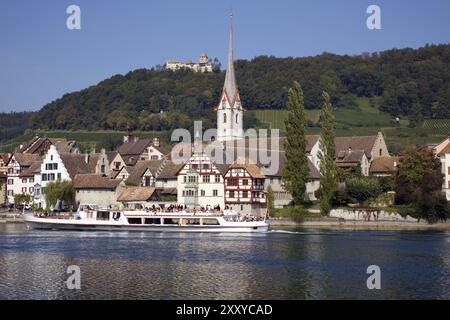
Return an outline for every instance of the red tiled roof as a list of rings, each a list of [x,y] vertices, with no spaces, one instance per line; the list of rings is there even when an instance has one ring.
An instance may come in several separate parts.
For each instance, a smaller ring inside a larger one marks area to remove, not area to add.
[[[398,166],[401,160],[401,158],[399,157],[393,156],[391,157],[379,157],[374,159],[371,164],[370,171],[372,173],[389,173],[394,172],[398,170]]]
[[[362,136],[340,137],[335,137],[335,149],[337,155],[341,151],[346,151],[350,148],[353,150],[364,150],[364,151],[369,159],[371,157],[371,153],[377,139],[377,135],[372,136]]]
[[[133,201],[146,201],[150,199],[152,197],[156,190],[154,187],[127,187],[118,198],[118,201],[126,202]]]
[[[135,156],[139,155],[144,152],[146,148],[152,145],[152,139],[139,139],[139,140],[131,142],[126,142],[119,146],[118,151],[121,155],[135,155]]]
[[[62,153],[61,152],[60,157],[72,180],[73,179],[74,179],[77,174],[84,174],[91,173],[89,166],[85,161],[85,155],[80,154],[66,153]]]
[[[74,181],[74,185],[75,189],[115,189],[121,182],[120,180],[112,179],[108,177],[100,175],[94,174],[76,174]]]

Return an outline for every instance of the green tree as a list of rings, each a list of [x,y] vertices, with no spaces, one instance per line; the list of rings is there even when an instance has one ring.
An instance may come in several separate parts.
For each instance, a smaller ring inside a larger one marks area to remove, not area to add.
[[[431,223],[446,220],[450,214],[446,199],[442,192],[442,179],[441,164],[431,151],[421,148],[416,148],[407,151],[402,161],[399,166],[396,179],[396,193],[395,200],[397,204],[404,205],[404,213],[413,216],[419,220],[424,219]]]
[[[304,202],[305,199],[306,185],[309,175],[308,159],[306,153],[307,142],[306,139],[306,115],[304,105],[303,91],[299,83],[295,81],[292,88],[288,91],[288,100],[287,104],[288,114],[287,118],[285,122],[287,137],[285,144],[286,162],[283,172],[283,182],[284,186],[292,195],[294,205],[298,205]]]
[[[267,191],[267,197],[266,195],[267,202],[267,206],[269,213],[273,213],[274,211],[274,195],[272,187],[269,184]]]
[[[59,200],[72,205],[75,203],[75,191],[73,183],[70,181],[65,180],[61,181],[50,182],[47,186],[43,188],[43,192],[45,197],[47,209],[56,205]]]
[[[359,205],[363,205],[363,202],[367,200],[376,198],[382,193],[382,189],[377,179],[370,177],[363,176],[351,178],[346,181],[345,187],[345,191],[349,197],[357,201]]]
[[[31,195],[27,194],[20,193],[22,194],[16,194],[14,197],[14,202],[17,206],[18,203],[20,205],[29,204],[31,201],[32,200]]]
[[[334,159],[335,151],[334,117],[332,112],[332,108],[329,95],[324,91],[322,95],[323,99],[322,118],[322,128],[320,138],[320,151],[318,155],[320,162],[320,170],[321,176],[320,180],[322,191],[320,201],[320,207],[322,215],[328,215],[331,208],[332,200],[337,188],[337,171]]]

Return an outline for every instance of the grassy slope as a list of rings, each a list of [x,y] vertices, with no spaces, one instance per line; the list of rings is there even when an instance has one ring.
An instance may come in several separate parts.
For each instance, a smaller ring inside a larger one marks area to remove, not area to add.
[[[390,151],[394,153],[398,152],[408,147],[417,144],[436,143],[444,139],[450,132],[450,119],[436,120],[427,120],[418,128],[408,128],[409,121],[405,119],[401,119],[399,124],[395,124],[394,119],[389,115],[378,110],[378,99],[357,98],[358,109],[339,109],[334,112],[336,123],[336,136],[370,135],[375,134],[381,130],[385,136]],[[283,135],[284,129],[284,121],[287,116],[287,110],[254,110],[256,117],[264,126],[270,128],[279,128]],[[316,126],[307,128],[310,134],[317,134],[321,131],[317,124],[319,117],[319,110],[307,110],[307,117],[310,123],[316,124]]]
[[[444,139],[450,132],[450,119],[434,120],[427,120],[418,128],[408,128],[409,120],[400,120],[400,124],[396,125],[392,118],[387,114],[379,111],[377,99],[358,98],[357,101],[359,108],[355,109],[343,109],[335,110],[336,126],[336,136],[369,135],[375,134],[381,130],[384,134],[391,152],[396,153],[410,146],[417,144],[435,143]],[[28,140],[35,134],[46,136],[53,138],[65,138],[69,140],[75,140],[79,142],[81,146],[89,147],[102,140],[106,136],[112,136],[121,137],[123,132],[105,131],[97,131],[93,132],[85,131],[49,131],[41,132],[27,133],[10,141],[9,143],[0,147],[0,152],[10,152],[22,142]],[[264,127],[271,128],[279,128],[282,135],[284,132],[284,121],[287,115],[286,110],[253,110],[247,112],[253,112]],[[307,110],[307,116],[311,126],[307,129],[310,134],[317,134],[321,131],[317,124],[319,120],[320,110]],[[163,138],[169,137],[169,133],[165,132],[136,132],[136,136],[145,137],[159,136]]]

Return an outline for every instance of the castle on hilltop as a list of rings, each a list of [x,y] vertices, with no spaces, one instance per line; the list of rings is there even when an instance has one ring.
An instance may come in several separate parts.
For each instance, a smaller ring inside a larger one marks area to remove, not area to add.
[[[177,60],[167,60],[166,63],[166,69],[172,70],[174,71],[179,70],[185,68],[193,70],[195,72],[212,72],[213,70],[213,65],[211,61],[209,59],[206,53],[201,53],[199,59],[198,63],[195,63],[191,61],[190,60],[185,63],[182,62]]]

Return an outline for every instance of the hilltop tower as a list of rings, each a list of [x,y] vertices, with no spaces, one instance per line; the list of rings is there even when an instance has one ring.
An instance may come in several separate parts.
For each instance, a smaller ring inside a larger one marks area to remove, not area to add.
[[[243,110],[236,81],[233,60],[233,15],[231,12],[230,19],[231,19],[230,26],[229,46],[228,53],[228,62],[224,85],[218,107],[216,108],[217,116],[217,141],[225,141],[237,139],[241,139],[244,137],[243,124]]]

